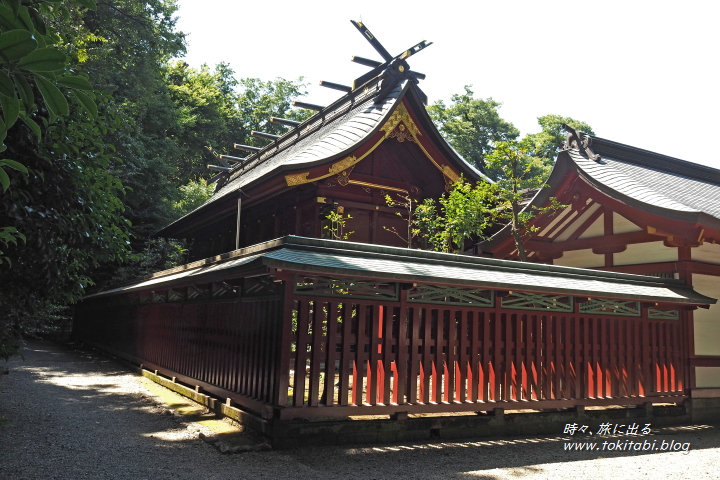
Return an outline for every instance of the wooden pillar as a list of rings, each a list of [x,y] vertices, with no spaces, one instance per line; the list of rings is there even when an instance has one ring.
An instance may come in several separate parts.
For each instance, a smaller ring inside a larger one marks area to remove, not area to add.
[[[283,280],[284,286],[282,301],[282,313],[280,337],[279,354],[278,371],[275,377],[275,391],[274,407],[285,407],[287,404],[287,399],[289,384],[289,368],[291,352],[292,332],[292,316],[293,306],[294,280],[292,275],[283,274],[276,277]],[[296,390],[299,385],[295,385]],[[304,389],[304,380],[302,387]]]

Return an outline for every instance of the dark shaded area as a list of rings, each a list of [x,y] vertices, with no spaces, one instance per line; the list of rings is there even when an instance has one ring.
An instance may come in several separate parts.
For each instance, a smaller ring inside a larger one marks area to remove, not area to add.
[[[8,365],[11,372],[3,377],[0,392],[0,478],[16,479],[149,478],[155,479],[186,478],[424,478],[482,478],[486,479],[546,477],[552,473],[552,464],[575,462],[577,477],[595,478],[601,467],[606,474],[613,468],[612,460],[638,456],[633,468],[658,478],[669,472],[685,472],[673,478],[713,478],[713,463],[720,453],[720,431],[708,425],[659,429],[643,438],[691,443],[690,453],[657,454],[620,452],[565,452],[562,447],[565,441],[586,439],[561,434],[542,437],[522,437],[455,442],[434,441],[350,448],[330,447],[224,455],[198,438],[176,441],[164,440],[161,436],[185,426],[141,392],[116,392],[120,378],[130,373],[121,365],[89,353],[47,343],[33,343],[24,351],[25,359],[15,358]]]

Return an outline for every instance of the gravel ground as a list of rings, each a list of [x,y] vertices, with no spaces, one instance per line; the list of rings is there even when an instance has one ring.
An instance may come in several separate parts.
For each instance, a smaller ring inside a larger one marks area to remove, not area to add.
[[[187,479],[285,478],[304,479],[339,478],[514,479],[632,478],[717,479],[720,460],[720,429],[707,426],[656,429],[648,436],[604,438],[614,443],[628,439],[689,444],[689,452],[568,452],[562,447],[568,440],[585,441],[596,437],[562,435],[453,442],[409,443],[352,448],[330,447],[224,455],[199,437],[205,427],[185,421],[161,403],[144,387],[142,379],[115,362],[88,353],[49,343],[32,343],[24,351],[25,360],[16,357],[7,364],[10,374],[3,376],[0,386],[0,479]]]

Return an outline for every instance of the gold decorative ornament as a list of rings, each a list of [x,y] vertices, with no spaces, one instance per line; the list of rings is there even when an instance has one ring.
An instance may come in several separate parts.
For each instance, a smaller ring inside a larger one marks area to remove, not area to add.
[[[447,180],[453,183],[460,179],[460,175],[449,166],[439,164],[429,153],[418,139],[422,134],[410,115],[404,104],[400,103],[382,127],[381,131],[385,132],[383,137],[378,140],[375,144],[359,157],[351,156],[346,157],[341,160],[330,165],[328,169],[328,173],[314,178],[308,178],[310,172],[285,175],[287,186],[294,186],[317,181],[331,176],[341,174],[337,177],[338,183],[346,180],[341,173],[358,163],[371,154],[386,138],[396,138],[399,142],[410,141],[417,144],[424,154],[432,163],[445,176]],[[356,183],[350,179],[348,171],[347,178],[349,184]]]
[[[304,173],[285,175],[287,186],[293,186],[310,182],[307,178],[310,172],[302,172]]]
[[[388,138],[397,127],[402,123],[416,139],[421,133],[419,129],[415,124],[406,108],[401,102],[381,129],[385,132],[385,138]]]
[[[389,138],[396,138],[400,142],[408,141],[418,143],[414,136],[409,133],[406,128],[404,124],[400,124],[389,136]]]
[[[347,169],[347,168],[352,166],[359,161],[355,156],[349,156],[333,164],[329,168],[329,173],[332,175],[340,172]]]

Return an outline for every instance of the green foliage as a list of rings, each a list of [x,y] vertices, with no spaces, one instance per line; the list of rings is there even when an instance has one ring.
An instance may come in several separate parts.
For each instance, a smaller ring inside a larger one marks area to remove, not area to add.
[[[239,83],[240,93],[237,101],[238,111],[238,118],[242,120],[238,133],[245,144],[257,146],[264,146],[268,141],[249,136],[252,130],[261,131],[278,135],[285,134],[287,127],[270,122],[270,116],[279,117],[297,121],[304,121],[316,112],[308,110],[293,109],[291,104],[294,99],[306,95],[305,89],[306,85],[301,77],[296,80],[287,80],[280,78],[266,82],[256,78],[242,78]]]
[[[495,221],[502,224],[509,223],[521,261],[527,261],[527,255],[524,246],[524,239],[536,230],[529,223],[536,215],[544,213],[551,214],[563,207],[554,198],[550,206],[542,208],[536,207],[524,208],[528,198],[534,194],[536,190],[544,186],[544,180],[548,167],[544,163],[542,159],[532,155],[534,145],[531,139],[526,139],[521,142],[510,141],[497,143],[493,152],[486,157],[488,167],[498,172],[497,181],[492,187],[498,205],[493,214]]]
[[[93,283],[92,272],[101,263],[122,261],[128,250],[127,222],[123,217],[123,184],[109,172],[117,161],[112,155],[113,147],[105,141],[106,125],[112,125],[118,118],[102,108],[109,103],[108,95],[92,91],[92,86],[67,49],[79,35],[76,24],[68,22],[71,7],[76,15],[82,15],[86,6],[95,6],[91,1],[76,2],[40,1],[24,3],[0,0],[0,36],[9,33],[1,47],[3,54],[0,59],[3,155],[1,180],[4,192],[0,197],[0,215],[7,224],[1,228],[0,303],[3,307],[0,323],[0,356],[6,357],[16,353],[22,335],[35,333],[46,328],[58,306],[77,301]],[[16,29],[29,32],[38,45],[32,45],[25,34],[17,35]]]
[[[322,228],[327,231],[333,240],[347,240],[355,231],[345,232],[346,222],[353,218],[349,214],[345,215],[334,210],[331,210],[325,217],[330,223]]]
[[[213,185],[209,185],[205,179],[200,179],[190,181],[186,184],[179,187],[180,197],[173,205],[175,216],[180,217],[192,211],[209,199],[213,191]]]
[[[65,306],[55,304],[40,302],[37,309],[32,313],[10,309],[6,309],[0,320],[0,358],[6,361],[11,357],[18,354],[23,345],[23,338],[52,338],[61,339],[69,333],[72,323],[71,309]]]
[[[514,139],[521,133],[511,123],[504,120],[499,116],[498,109],[502,104],[490,98],[486,99],[476,99],[470,85],[465,87],[465,93],[452,95],[450,106],[446,106],[442,100],[428,107],[428,112],[440,131],[448,142],[471,164],[485,173],[485,156],[491,151],[495,142]]]
[[[38,123],[38,115],[42,115],[42,109],[49,113],[49,120],[54,122],[59,115],[69,115],[68,97],[74,97],[77,89],[92,90],[86,79],[73,74],[68,65],[68,58],[57,45],[61,43],[62,37],[48,28],[46,23],[63,14],[68,9],[54,0],[37,0],[33,2],[23,2],[8,0],[0,0],[0,111],[2,115],[0,122],[0,153],[7,149],[6,141],[8,133],[19,119],[26,124],[37,137],[41,136],[43,130]],[[27,175],[25,167],[15,159],[2,159],[0,163],[0,185],[4,193],[10,185],[10,178],[5,168],[9,167]],[[95,101],[88,95],[82,94],[87,102],[80,105],[83,110],[93,110]],[[74,0],[78,4],[94,9],[94,2]],[[39,91],[39,97],[34,94]]]
[[[453,187],[451,191],[444,195],[436,202],[432,199],[427,199],[415,209],[416,223],[419,237],[424,238],[428,247],[436,251],[459,253],[465,250],[467,241],[481,238],[492,220],[491,210],[494,204],[494,191],[492,185],[485,182],[479,182],[474,185],[461,178]]]
[[[129,283],[148,276],[156,272],[169,269],[186,263],[187,257],[187,249],[184,243],[180,241],[157,238],[146,241],[143,250],[130,256],[129,261],[117,269],[113,275],[112,284],[117,285]]]
[[[177,163],[176,171],[173,176],[174,182],[181,182],[207,175],[206,162],[203,147],[207,145],[232,146],[235,126],[238,122],[237,113],[237,96],[235,89],[238,83],[233,75],[233,71],[225,64],[219,64],[212,72],[206,64],[199,70],[191,68],[184,62],[179,61],[170,64],[166,70],[166,81],[175,116],[173,128],[169,132],[177,145],[174,156]]]

